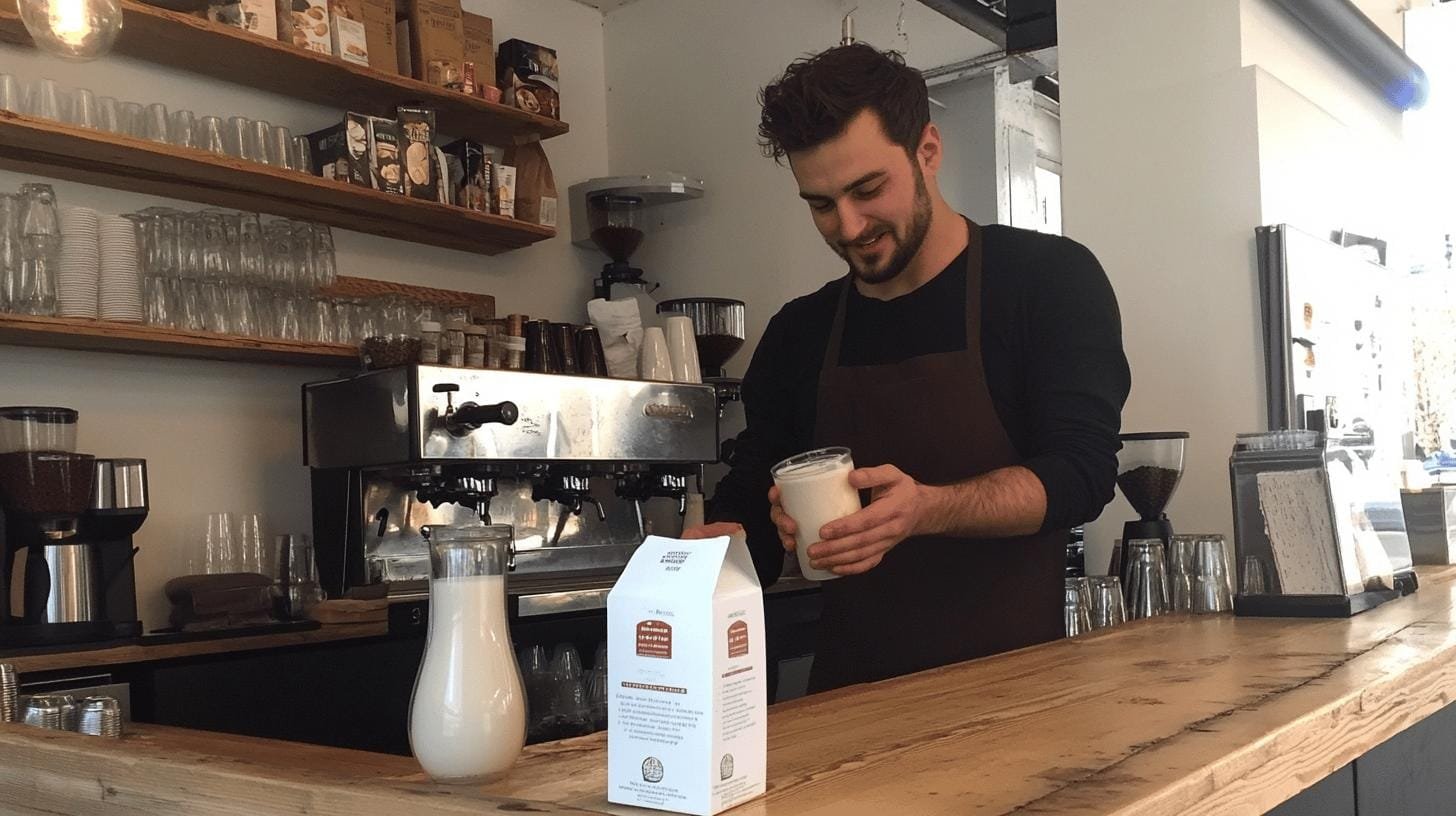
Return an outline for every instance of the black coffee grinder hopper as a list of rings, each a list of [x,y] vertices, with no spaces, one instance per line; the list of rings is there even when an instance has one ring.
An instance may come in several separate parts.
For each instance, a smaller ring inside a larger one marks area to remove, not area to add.
[[[1170,546],[1174,532],[1165,510],[1181,480],[1184,469],[1186,442],[1191,435],[1185,431],[1168,431],[1121,434],[1122,448],[1118,455],[1117,485],[1140,518],[1124,523],[1122,542],[1141,539],[1157,539],[1163,541],[1165,548]],[[1114,549],[1109,571],[1111,575],[1121,575],[1121,546]]]

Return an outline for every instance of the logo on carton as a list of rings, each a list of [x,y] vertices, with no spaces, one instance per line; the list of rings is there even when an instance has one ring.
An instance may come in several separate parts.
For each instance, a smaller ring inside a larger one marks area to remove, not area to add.
[[[664,777],[664,767],[662,762],[655,757],[649,756],[643,762],[641,768],[643,779],[649,783],[660,783]]]
[[[720,780],[726,780],[732,778],[734,771],[734,759],[731,753],[723,754],[720,764]]]
[[[749,629],[747,623],[743,621],[736,621],[728,627],[727,633],[728,645],[728,658],[734,658],[743,657],[749,655]]]
[[[636,625],[636,656],[665,659],[672,659],[672,628],[670,624],[660,620],[645,620]]]

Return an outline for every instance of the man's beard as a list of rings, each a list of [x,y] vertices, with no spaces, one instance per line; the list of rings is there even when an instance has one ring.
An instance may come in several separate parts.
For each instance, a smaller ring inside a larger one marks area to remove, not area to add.
[[[898,234],[895,226],[884,222],[878,222],[870,225],[853,241],[846,243],[836,242],[830,245],[847,263],[853,276],[861,282],[872,285],[881,284],[892,280],[901,274],[918,252],[928,232],[933,212],[929,195],[920,167],[912,161],[915,183],[914,205],[911,218],[904,235]],[[861,267],[852,259],[852,245],[882,232],[887,233],[896,241],[896,247],[883,267],[878,269]]]

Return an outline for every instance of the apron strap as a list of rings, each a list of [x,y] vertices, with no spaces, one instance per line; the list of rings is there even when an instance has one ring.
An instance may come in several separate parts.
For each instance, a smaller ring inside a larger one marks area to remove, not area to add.
[[[981,227],[973,221],[963,217],[968,227],[968,242],[966,252],[966,349],[978,363],[981,359],[982,346],[980,334],[982,289],[982,260]],[[849,293],[854,284],[852,272],[840,280],[840,289],[825,356],[821,368],[821,373],[839,366]]]

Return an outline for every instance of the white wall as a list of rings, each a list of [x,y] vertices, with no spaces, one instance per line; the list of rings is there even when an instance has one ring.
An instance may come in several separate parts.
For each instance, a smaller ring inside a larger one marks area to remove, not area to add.
[[[1230,532],[1232,519],[1226,464],[1234,433],[1265,427],[1262,358],[1252,229],[1261,224],[1289,222],[1319,233],[1340,226],[1378,232],[1394,220],[1392,169],[1400,146],[1401,119],[1268,0],[1209,0],[1194,5],[1174,0],[1062,0],[1059,9],[1066,234],[1091,246],[1107,267],[1122,305],[1125,341],[1133,373],[1133,389],[1124,417],[1125,430],[1184,429],[1191,431],[1187,475],[1168,512],[1180,530]],[[1089,531],[1088,564],[1098,570],[1130,509],[1120,495]],[[1388,27],[1398,0],[1371,0],[1363,4]]]
[[[60,404],[81,410],[80,448],[101,455],[146,457],[150,463],[153,511],[138,537],[139,601],[147,628],[166,625],[168,608],[160,587],[169,578],[184,571],[201,513],[219,509],[266,512],[277,529],[307,529],[310,520],[307,470],[301,465],[299,385],[332,374],[328,371],[34,349],[0,346],[0,404]],[[494,258],[336,231],[339,270],[344,274],[495,294],[499,309],[580,320],[597,262],[592,253],[570,246],[570,215],[563,206],[558,238]],[[517,36],[557,48],[561,56],[564,113],[572,132],[545,143],[560,188],[607,172],[604,48],[601,13],[568,0],[465,0],[466,9],[493,17],[498,41]],[[0,69],[26,80],[50,76],[66,87],[86,86],[98,93],[221,115],[242,114],[285,125],[301,133],[336,121],[340,112],[122,58],[79,64],[61,62],[20,47],[0,45]],[[85,205],[109,212],[125,212],[165,201],[131,193],[56,182],[61,204]],[[0,189],[10,190],[37,176],[0,173]]]
[[[996,94],[997,77],[992,73],[934,87],[931,95],[944,104],[945,108],[932,106],[932,117],[946,141],[945,157],[939,174],[940,190],[952,207],[979,223],[994,223],[998,221],[1000,195],[996,144],[998,125]]]
[[[897,36],[898,0],[738,0],[639,0],[606,16],[610,163],[614,173],[668,168],[706,179],[707,191],[702,200],[658,209],[651,222],[665,227],[650,232],[636,259],[649,278],[662,282],[661,297],[705,295],[740,298],[748,303],[748,343],[729,368],[740,376],[768,319],[787,301],[843,274],[843,263],[821,243],[788,170],[761,156],[756,141],[759,89],[776,77],[793,58],[838,44],[841,16],[855,6],[857,38],[883,48],[905,49],[908,63],[921,68],[935,67],[995,50],[992,45],[917,3],[905,7],[908,43]]]

